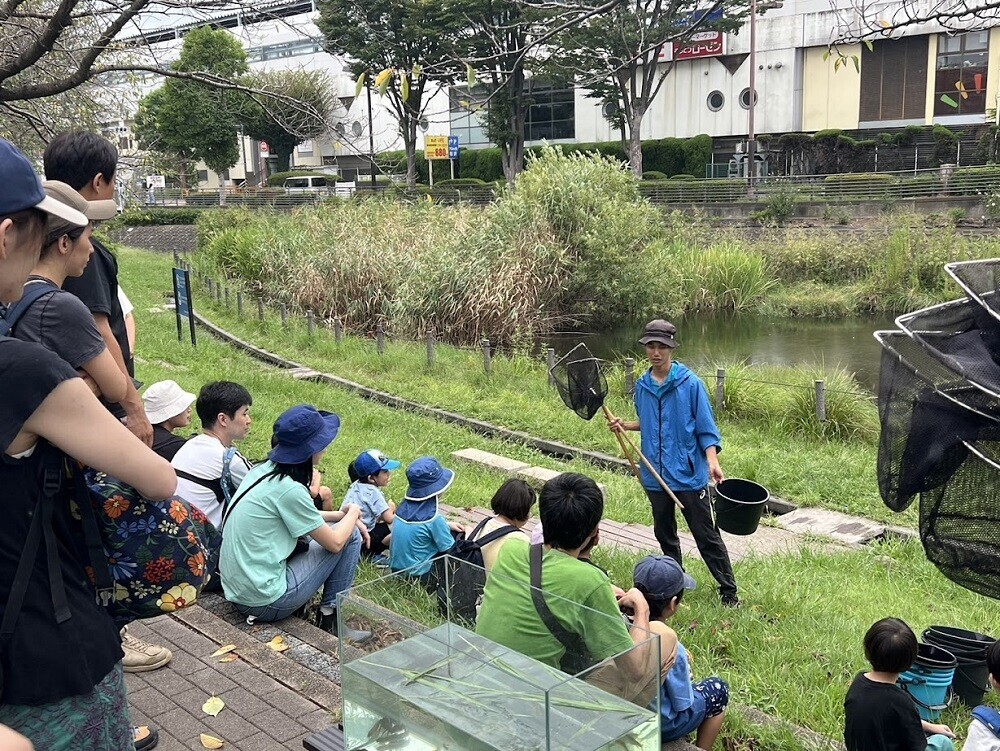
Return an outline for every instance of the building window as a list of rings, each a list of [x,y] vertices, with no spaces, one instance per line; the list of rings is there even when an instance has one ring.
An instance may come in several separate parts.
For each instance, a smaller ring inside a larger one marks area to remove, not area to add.
[[[861,70],[860,119],[864,122],[893,121],[924,121],[926,102],[928,44],[926,35],[874,42],[871,50],[862,45]]]
[[[751,103],[751,93],[749,88],[744,88],[739,95],[739,100],[740,106],[744,109],[749,110]],[[759,99],[758,98],[756,91],[753,92],[753,103],[755,107]]]
[[[936,62],[934,115],[939,116],[985,113],[986,104],[986,88],[989,48],[989,31],[976,31],[951,36],[939,34]]]
[[[725,98],[721,91],[715,90],[708,95],[706,102],[708,109],[713,112],[717,112],[721,110],[725,103]]]
[[[572,88],[558,89],[532,86],[529,94],[532,101],[528,111],[525,137],[527,141],[570,139],[575,138],[575,111],[574,92]]]
[[[482,147],[489,146],[490,142],[485,133],[483,123],[488,93],[485,86],[477,86],[473,88],[471,95],[467,86],[452,86],[449,91],[450,127],[450,135],[459,137],[461,147]]]

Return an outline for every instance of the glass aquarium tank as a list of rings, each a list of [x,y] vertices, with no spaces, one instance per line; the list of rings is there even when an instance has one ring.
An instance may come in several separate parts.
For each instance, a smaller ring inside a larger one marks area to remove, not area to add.
[[[364,643],[341,642],[341,669],[346,747],[354,751],[538,751],[560,749],[579,751],[659,751],[659,641],[653,636],[633,648],[647,667],[640,678],[619,669],[626,652],[573,676],[476,634],[466,608],[455,608],[468,598],[468,579],[485,581],[485,572],[455,558],[439,567],[440,579],[428,588],[402,571],[355,588],[341,596],[338,612],[341,624],[371,631],[374,637]],[[594,612],[593,617],[611,620],[610,616]]]

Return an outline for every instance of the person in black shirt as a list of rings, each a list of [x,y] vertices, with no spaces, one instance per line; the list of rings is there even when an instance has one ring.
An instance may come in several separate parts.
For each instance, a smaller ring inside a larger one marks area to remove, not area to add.
[[[898,618],[885,618],[873,624],[864,637],[865,654],[872,667],[870,672],[857,674],[845,698],[845,745],[849,751],[954,751],[954,734],[948,726],[922,721],[912,698],[895,684],[899,675],[912,665],[918,654],[918,643],[915,635],[908,625]]]
[[[121,369],[129,376],[130,383],[125,399],[118,404],[105,405],[117,416],[125,418],[128,429],[148,445],[152,444],[153,431],[136,388],[131,379],[134,375],[134,363],[126,326],[118,294],[118,267],[116,259],[100,241],[91,239],[94,253],[82,276],[66,280],[62,288],[75,295],[88,307],[109,350]],[[47,179],[66,182],[89,201],[113,199],[118,155],[114,145],[100,135],[83,131],[66,131],[52,140],[44,152],[44,167]]]

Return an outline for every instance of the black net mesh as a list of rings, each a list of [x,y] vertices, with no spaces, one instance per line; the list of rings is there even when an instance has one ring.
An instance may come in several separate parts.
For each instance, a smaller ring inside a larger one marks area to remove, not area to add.
[[[987,596],[1000,599],[1000,469],[996,457],[1000,456],[1000,442],[980,442],[963,445],[965,456],[948,481],[938,487],[922,493],[920,502],[921,536],[927,556],[945,576],[966,588]]]
[[[558,392],[563,402],[585,420],[589,420],[601,410],[608,391],[603,362],[592,355],[587,347],[581,342],[552,366],[551,373]]]
[[[915,312],[899,318],[897,324],[910,334],[940,362],[975,385],[986,390],[994,396],[1000,399],[1000,366],[995,359],[1000,353],[1000,321],[994,318],[972,299],[964,299]]]
[[[989,259],[987,260],[952,263],[945,266],[946,270],[962,288],[965,293],[995,317],[1000,318],[1000,259]]]

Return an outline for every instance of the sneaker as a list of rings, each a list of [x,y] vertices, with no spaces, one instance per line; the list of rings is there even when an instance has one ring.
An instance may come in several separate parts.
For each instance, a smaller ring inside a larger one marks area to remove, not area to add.
[[[388,569],[390,564],[389,558],[385,554],[381,554],[372,558],[372,563],[375,568],[382,569]]]
[[[722,606],[729,608],[739,608],[741,604],[739,597],[735,594],[721,594],[720,597]]]
[[[167,648],[157,645],[150,644],[130,634],[126,628],[121,631],[124,654],[123,667],[125,672],[135,673],[156,670],[168,664],[172,658],[172,652]]]
[[[134,742],[135,751],[147,751],[154,748],[158,742],[158,731],[154,728],[147,726],[133,726]]]
[[[323,630],[333,634],[350,642],[359,643],[364,643],[370,640],[373,636],[371,631],[359,630],[345,626],[342,634],[338,633],[337,613],[335,609],[331,614],[325,614],[318,610],[317,626]]]

